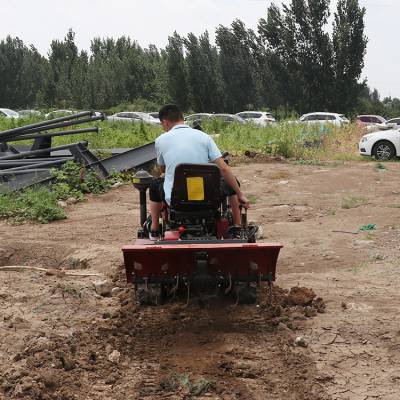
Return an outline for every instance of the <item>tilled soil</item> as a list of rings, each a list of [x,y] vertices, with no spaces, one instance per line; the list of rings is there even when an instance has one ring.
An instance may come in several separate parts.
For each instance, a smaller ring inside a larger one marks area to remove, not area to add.
[[[268,163],[238,166],[234,170],[253,203],[251,218],[263,227],[264,241],[279,241],[285,245],[278,264],[274,306],[267,305],[267,291],[261,292],[261,306],[235,306],[213,301],[203,310],[194,303],[185,308],[180,302],[157,308],[136,306],[130,289],[125,286],[121,246],[133,242],[138,220],[138,195],[132,188],[127,186],[68,208],[69,219],[47,225],[12,226],[1,221],[0,265],[23,265],[77,272],[96,272],[107,277],[116,289],[112,297],[100,297],[93,289],[94,277],[47,275],[40,271],[0,272],[0,399],[179,399],[202,398],[225,399],[398,399],[400,377],[400,336],[398,310],[399,250],[400,164],[387,162],[386,169],[377,169],[373,163],[352,163],[315,166]],[[309,294],[324,298],[326,309],[315,301],[310,307]],[[376,223],[375,231],[360,232],[359,227]],[[289,295],[279,288],[296,288]]]

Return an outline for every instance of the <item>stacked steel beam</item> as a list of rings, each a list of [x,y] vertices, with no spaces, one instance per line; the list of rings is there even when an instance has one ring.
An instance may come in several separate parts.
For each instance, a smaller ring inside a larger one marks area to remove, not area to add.
[[[49,169],[59,168],[66,162],[72,160],[96,172],[100,179],[105,179],[113,172],[129,171],[133,169],[150,167],[156,159],[156,154],[154,142],[149,143],[136,148],[121,152],[111,157],[100,160],[88,149],[88,142],[80,142],[56,147],[52,147],[51,137],[79,134],[98,131],[98,127],[71,130],[57,131],[53,130],[105,119],[104,115],[96,116],[93,111],[89,111],[55,119],[36,123],[0,132],[0,193],[19,190],[35,184],[44,184],[53,179]],[[34,143],[28,151],[24,151],[8,143],[22,141],[34,138]]]
[[[92,111],[87,111],[23,126],[0,132],[0,193],[8,191],[18,190],[36,183],[43,182],[49,180],[51,176],[50,171],[51,168],[59,168],[66,162],[72,160],[82,162],[82,155],[87,146],[87,142],[74,143],[62,146],[52,147],[52,138],[58,136],[63,136],[87,133],[92,132],[99,132],[97,127],[67,130],[58,130],[60,129],[101,120],[104,120],[104,114],[97,115]],[[29,151],[22,151],[8,143],[34,139],[34,143]],[[85,165],[96,160],[93,155],[90,160],[85,162]]]

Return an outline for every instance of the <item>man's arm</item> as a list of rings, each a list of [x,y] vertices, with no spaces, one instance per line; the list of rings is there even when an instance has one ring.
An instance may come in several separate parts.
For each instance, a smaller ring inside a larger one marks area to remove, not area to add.
[[[161,172],[161,173],[165,173],[166,168],[164,159],[162,155],[161,151],[159,147],[159,142],[157,139],[155,142],[155,146],[157,157],[157,163]]]
[[[220,169],[223,176],[225,180],[232,188],[236,193],[240,202],[245,208],[249,208],[250,207],[250,203],[246,196],[242,193],[240,188],[235,177],[232,172],[231,168],[225,162],[221,157],[213,161]]]

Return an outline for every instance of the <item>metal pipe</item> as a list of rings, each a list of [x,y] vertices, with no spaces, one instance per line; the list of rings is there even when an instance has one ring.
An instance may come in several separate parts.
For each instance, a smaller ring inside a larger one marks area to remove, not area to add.
[[[25,130],[15,135],[3,135],[4,132],[0,132],[0,141],[3,142],[16,140],[13,138],[26,134],[36,133],[38,132],[70,126],[86,123],[100,120],[104,120],[104,115],[102,114],[101,116],[97,116],[75,120],[48,125],[32,129]]]
[[[23,170],[39,168],[52,166],[59,165],[63,164],[67,162],[67,160],[60,160],[58,161],[50,161],[46,162],[34,163],[27,165],[17,167],[9,168],[2,172],[8,173],[6,172],[11,172]],[[73,158],[70,159],[73,160]]]
[[[31,139],[44,138],[54,137],[59,136],[63,136],[76,134],[93,132],[98,133],[99,130],[97,126],[93,128],[86,128],[74,130],[65,131],[49,133],[40,134],[40,133],[25,134],[21,136],[12,139],[13,143],[15,141],[19,141]]]
[[[42,159],[22,160],[0,161],[0,169],[6,169],[25,166],[28,166],[42,162],[52,161],[55,162],[60,162],[73,161],[75,157],[66,157],[62,159],[56,159],[52,160],[48,158],[46,159]]]
[[[95,115],[93,110],[90,111],[87,111],[67,116],[61,117],[46,121],[42,121],[37,123],[27,125],[20,127],[15,128],[0,132],[0,139],[10,134],[17,134],[17,133],[45,126],[60,122],[72,120],[71,119],[79,118],[87,116],[93,116]]]
[[[23,152],[16,154],[0,157],[0,161],[3,160],[11,160],[22,159],[26,157],[33,156],[39,154],[45,154],[50,153],[55,151],[68,149],[73,146],[77,144],[75,143],[71,144],[50,148],[35,150],[33,151]],[[87,146],[87,142],[81,142],[85,147]]]
[[[9,176],[26,174],[31,173],[47,171],[51,171],[47,168],[43,168],[45,169],[32,169],[15,171],[10,173],[8,173],[5,171],[0,171],[0,176]]]
[[[51,156],[53,157],[49,157],[35,158],[37,157],[32,158],[28,158],[13,160],[0,160],[0,166],[4,164],[10,164],[19,165],[30,164],[36,162],[44,161],[57,160],[62,160],[67,158],[71,158],[71,156],[61,156],[55,157],[57,156]]]
[[[36,129],[31,130],[31,129],[26,130],[20,135],[24,134],[33,133],[42,131],[46,130],[50,130],[70,126],[77,125],[90,122],[101,120],[104,120],[104,115],[102,114],[103,115],[79,119],[63,122],[45,126],[44,127],[40,127]]]

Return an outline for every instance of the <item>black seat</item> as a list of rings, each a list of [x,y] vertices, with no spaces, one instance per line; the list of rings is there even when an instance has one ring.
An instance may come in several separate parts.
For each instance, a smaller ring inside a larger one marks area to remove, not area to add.
[[[221,176],[220,169],[215,164],[180,164],[175,168],[174,183],[171,196],[170,209],[170,220],[195,219],[214,219],[218,217],[221,203],[221,191],[220,186]]]

